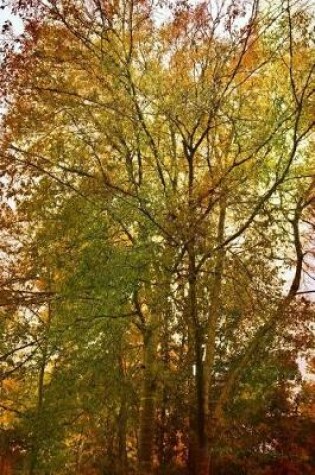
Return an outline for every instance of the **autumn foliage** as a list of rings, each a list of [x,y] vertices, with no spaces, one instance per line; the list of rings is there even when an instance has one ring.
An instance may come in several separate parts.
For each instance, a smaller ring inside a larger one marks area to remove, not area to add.
[[[10,0],[11,20],[3,24],[0,81],[1,118],[0,151],[1,228],[0,233],[0,474],[55,475],[180,475],[311,475],[314,471],[314,299],[314,131],[315,95],[314,4],[302,0],[266,2],[255,0],[202,1],[94,0]],[[18,34],[15,30],[17,20],[24,26]]]

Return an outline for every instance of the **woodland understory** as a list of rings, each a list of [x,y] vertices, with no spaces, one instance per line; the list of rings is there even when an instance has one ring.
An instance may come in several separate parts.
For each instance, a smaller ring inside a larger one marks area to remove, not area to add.
[[[310,475],[315,474],[315,238],[315,0],[2,0],[0,9],[8,18],[2,25],[0,45],[0,475]]]

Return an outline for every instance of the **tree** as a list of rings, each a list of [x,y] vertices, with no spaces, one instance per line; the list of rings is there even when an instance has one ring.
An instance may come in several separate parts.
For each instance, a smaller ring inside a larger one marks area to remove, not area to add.
[[[299,294],[308,244],[301,220],[309,220],[314,180],[311,157],[314,123],[314,48],[310,34],[313,18],[305,5],[280,2],[269,8],[256,2],[176,3],[167,10],[167,4],[142,1],[94,2],[65,1],[26,3],[15,6],[26,26],[18,47],[7,47],[2,80],[3,99],[7,104],[2,137],[2,158],[6,175],[13,176],[20,213],[26,216],[26,248],[36,250],[36,278],[45,280],[49,271],[52,290],[43,294],[55,314],[47,332],[54,338],[66,326],[61,343],[46,361],[46,342],[42,348],[42,369],[58,361],[50,383],[78,364],[80,351],[94,362],[99,358],[111,367],[111,378],[122,377],[122,386],[107,399],[120,414],[120,470],[126,470],[126,444],[134,432],[128,429],[128,416],[134,409],[123,393],[136,392],[140,417],[138,431],[139,474],[152,474],[155,454],[164,452],[163,443],[174,430],[169,430],[171,410],[185,409],[179,431],[187,443],[189,474],[208,474],[214,462],[215,449],[236,391],[241,391],[243,378],[258,352],[266,353],[286,330],[286,318]],[[167,378],[176,381],[182,371],[182,406],[166,397],[172,394]],[[284,295],[280,265],[295,268],[289,291]],[[128,345],[142,346],[142,356],[125,353]],[[165,430],[158,442],[154,436],[159,423]],[[87,332],[75,331],[76,322],[83,321]],[[92,367],[87,362],[83,379],[88,378]],[[76,388],[76,394],[88,394],[89,388]],[[118,339],[123,343],[119,352],[115,346]],[[110,358],[103,350],[112,347]],[[141,377],[134,369],[141,366]],[[115,432],[113,421],[109,430]]]

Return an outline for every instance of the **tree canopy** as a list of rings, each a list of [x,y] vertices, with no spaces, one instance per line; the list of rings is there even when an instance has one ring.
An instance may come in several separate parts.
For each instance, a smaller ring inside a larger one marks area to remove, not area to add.
[[[9,22],[3,26],[1,85],[2,116],[0,142],[1,199],[0,350],[1,372],[0,401],[0,467],[3,473],[43,474],[185,474],[311,474],[314,469],[314,388],[310,379],[302,377],[298,362],[305,361],[311,374],[314,339],[313,270],[314,248],[314,161],[315,95],[314,2],[305,0],[265,2],[257,0],[180,1],[130,0],[10,0],[11,11],[23,20],[23,33],[16,37]]]

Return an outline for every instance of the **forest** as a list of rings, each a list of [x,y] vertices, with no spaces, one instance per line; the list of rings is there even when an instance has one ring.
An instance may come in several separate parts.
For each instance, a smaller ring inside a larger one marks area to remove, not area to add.
[[[315,11],[315,0],[1,0],[0,12],[11,12],[2,23],[0,42],[0,475],[313,475],[315,471]]]

